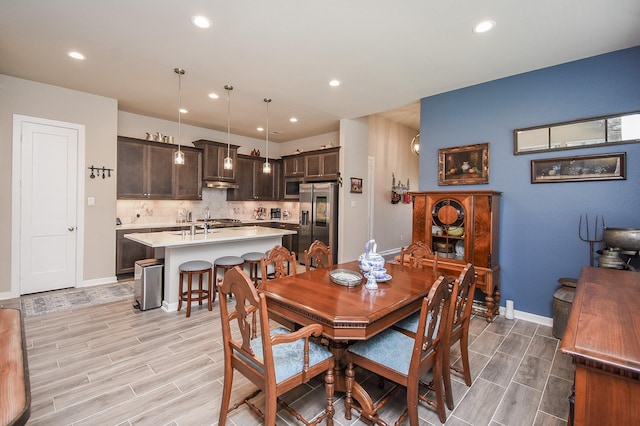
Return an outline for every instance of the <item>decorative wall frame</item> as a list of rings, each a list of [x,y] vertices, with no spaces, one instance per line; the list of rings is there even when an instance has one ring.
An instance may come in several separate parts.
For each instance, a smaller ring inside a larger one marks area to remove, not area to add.
[[[581,181],[606,180],[626,180],[626,152],[620,153],[613,153],[594,155],[588,155],[567,157],[535,160],[531,160],[531,183],[547,183]]]
[[[438,185],[456,185],[479,184],[489,184],[489,142],[485,143],[449,148],[443,148],[438,150]]]
[[[351,183],[350,192],[353,193],[362,193],[362,186],[363,182],[362,178],[350,177]]]

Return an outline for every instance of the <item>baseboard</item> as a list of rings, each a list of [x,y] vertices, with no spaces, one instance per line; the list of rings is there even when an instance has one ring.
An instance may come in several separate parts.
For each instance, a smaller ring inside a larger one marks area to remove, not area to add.
[[[20,297],[19,293],[9,292],[4,292],[0,293],[0,300],[5,300],[12,299]]]
[[[553,319],[551,318],[529,313],[522,311],[514,310],[514,319],[521,319],[526,321],[535,323],[546,326],[553,326]],[[501,306],[499,309],[500,315],[504,316],[506,311],[505,307]]]

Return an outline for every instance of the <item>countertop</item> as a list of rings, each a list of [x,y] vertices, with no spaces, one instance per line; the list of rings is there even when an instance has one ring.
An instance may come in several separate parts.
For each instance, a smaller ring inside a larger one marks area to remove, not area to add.
[[[153,248],[192,246],[197,245],[218,244],[228,242],[265,238],[287,235],[296,234],[296,231],[286,230],[276,228],[257,226],[243,226],[237,227],[220,228],[209,230],[207,234],[201,233],[183,236],[181,231],[173,231],[142,233],[130,233],[125,235],[126,238]],[[143,226],[148,229],[151,226]],[[170,226],[177,226],[174,223]]]
[[[116,230],[124,230],[147,229],[183,227],[188,228],[193,223],[197,225],[203,223],[197,221],[195,222],[184,222],[180,223],[176,222],[137,222],[119,225],[116,225]],[[241,223],[254,225],[255,224],[285,223],[288,224],[298,224],[299,220],[289,220],[275,219],[261,220],[254,219],[250,220],[241,220]]]

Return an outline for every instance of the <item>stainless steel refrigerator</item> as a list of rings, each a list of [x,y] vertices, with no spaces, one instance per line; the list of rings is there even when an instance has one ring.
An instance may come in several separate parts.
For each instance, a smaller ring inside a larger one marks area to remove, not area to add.
[[[297,255],[299,263],[304,263],[304,251],[309,248],[310,244],[316,240],[320,240],[332,248],[333,264],[337,264],[338,238],[337,226],[338,208],[338,187],[336,183],[306,183],[300,185],[299,193],[300,207],[300,223],[298,237],[298,243],[299,251]]]

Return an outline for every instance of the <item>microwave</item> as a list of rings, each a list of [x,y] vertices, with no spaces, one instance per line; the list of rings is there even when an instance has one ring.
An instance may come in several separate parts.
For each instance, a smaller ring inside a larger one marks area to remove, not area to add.
[[[303,182],[303,178],[300,177],[284,178],[284,199],[299,199],[299,190],[300,186]]]

